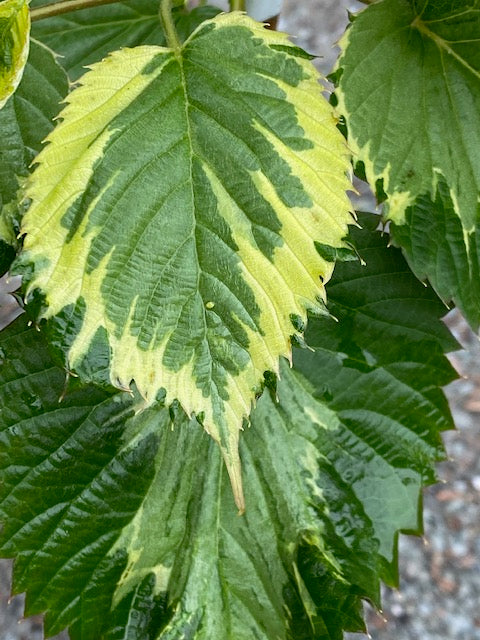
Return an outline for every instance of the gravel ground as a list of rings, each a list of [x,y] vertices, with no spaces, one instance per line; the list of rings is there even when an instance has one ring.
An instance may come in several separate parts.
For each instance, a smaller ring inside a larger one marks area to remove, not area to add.
[[[449,460],[438,467],[442,482],[426,491],[424,498],[425,536],[421,538],[402,536],[400,542],[401,583],[399,591],[385,589],[382,616],[366,607],[370,636],[375,640],[480,640],[480,440],[478,429],[480,418],[480,344],[457,312],[448,316],[448,324],[466,350],[451,355],[453,363],[464,378],[448,387],[447,391],[458,429],[445,435]],[[324,74],[330,71],[337,55],[334,44],[345,29],[347,9],[353,11],[364,6],[357,2],[342,0],[286,0],[280,27],[296,36],[297,43],[312,53],[321,56],[315,63]],[[10,562],[0,562],[0,640],[43,640],[42,622],[40,616],[21,621],[24,601],[20,595],[9,601]],[[364,640],[366,636],[348,633],[345,640]],[[362,197],[360,206],[365,207],[369,195]],[[66,634],[60,634],[55,640],[67,640]]]

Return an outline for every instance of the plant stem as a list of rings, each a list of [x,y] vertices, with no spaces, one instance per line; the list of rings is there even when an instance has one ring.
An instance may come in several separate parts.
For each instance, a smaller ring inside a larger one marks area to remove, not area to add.
[[[245,0],[230,0],[230,10],[233,11],[245,11]]]
[[[120,0],[59,0],[61,1],[46,5],[41,6],[32,9],[30,13],[32,21],[40,20],[52,17],[58,15],[87,8],[118,2]]]
[[[182,47],[179,39],[172,16],[172,0],[161,0],[160,4],[159,13],[162,24],[165,34],[168,46],[175,51],[177,51]]]

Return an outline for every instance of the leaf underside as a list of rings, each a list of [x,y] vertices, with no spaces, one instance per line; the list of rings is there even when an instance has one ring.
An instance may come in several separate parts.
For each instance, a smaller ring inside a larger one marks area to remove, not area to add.
[[[362,630],[361,596],[378,604],[379,578],[396,581],[396,538],[398,529],[419,530],[418,505],[420,488],[434,479],[433,464],[442,454],[439,432],[453,425],[441,388],[455,376],[443,353],[457,346],[439,319],[444,308],[433,292],[416,281],[397,250],[386,248],[386,239],[376,232],[354,230],[352,240],[367,263],[340,263],[330,285],[331,308],[339,322],[327,317],[312,320],[306,338],[315,351],[295,350],[293,371],[283,360],[277,400],[266,389],[253,413],[251,426],[240,440],[248,509],[243,517],[236,516],[219,450],[196,423],[181,411],[153,406],[134,416],[138,397],[84,386],[72,378],[65,393],[65,373],[50,357],[42,334],[27,326],[23,317],[0,335],[2,363],[0,378],[5,400],[0,419],[0,512],[5,521],[1,539],[3,555],[15,556],[14,592],[27,590],[26,615],[47,611],[46,634],[55,634],[68,625],[72,640],[174,640],[252,640],[341,640],[343,630]],[[360,220],[372,229],[368,216]]]
[[[29,45],[30,19],[28,4],[28,0],[4,0],[0,5],[0,109],[4,106],[10,96],[15,90],[21,79],[28,55]]]
[[[357,162],[363,163],[368,181],[387,196],[386,215],[392,222],[391,229],[393,240],[403,248],[412,268],[420,279],[428,278],[442,299],[448,303],[453,300],[476,330],[480,324],[479,233],[480,148],[480,1],[464,0],[456,2],[437,2],[433,0],[384,0],[369,7],[355,17],[343,40],[337,73],[339,110],[345,116],[350,146]],[[432,228],[445,231],[431,233]]]
[[[291,354],[290,337],[306,319],[306,309],[322,311],[323,282],[329,279],[334,264],[319,254],[315,243],[342,248],[349,220],[347,154],[330,107],[321,94],[317,72],[303,53],[282,34],[271,32],[242,14],[228,14],[203,23],[177,53],[165,48],[144,46],[113,53],[83,77],[80,88],[71,93],[60,124],[50,136],[26,192],[32,202],[21,228],[26,235],[21,263],[30,294],[38,290],[45,300],[43,312],[52,342],[65,353],[66,366],[84,379],[128,389],[133,381],[148,405],[166,394],[167,405],[178,399],[188,415],[194,414],[223,449],[238,506],[242,507],[238,449],[239,430],[262,386],[265,371],[278,372],[279,356]]]

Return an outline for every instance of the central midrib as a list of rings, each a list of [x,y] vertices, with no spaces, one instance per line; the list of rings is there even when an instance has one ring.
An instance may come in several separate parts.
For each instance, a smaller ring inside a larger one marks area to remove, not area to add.
[[[480,81],[480,72],[473,67],[463,58],[440,36],[428,28],[425,22],[424,23],[419,15],[411,22],[411,27],[418,30],[421,34],[426,36],[434,42],[442,53],[444,51],[450,55],[466,69],[472,73]]]

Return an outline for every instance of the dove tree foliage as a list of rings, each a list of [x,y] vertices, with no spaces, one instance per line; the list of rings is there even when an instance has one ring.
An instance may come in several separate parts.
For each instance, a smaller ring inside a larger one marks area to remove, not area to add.
[[[0,259],[2,272],[22,276],[20,317],[0,332],[0,553],[14,559],[13,592],[26,592],[26,615],[45,614],[46,637],[68,628],[71,640],[341,640],[344,631],[364,631],[362,600],[380,606],[380,582],[396,585],[398,532],[422,532],[421,490],[435,481],[435,463],[444,457],[440,432],[454,427],[442,388],[457,377],[445,354],[459,348],[441,318],[456,305],[476,331],[480,324],[480,0],[378,0],[352,17],[341,43],[329,98],[311,55],[245,12],[245,2],[232,0],[229,13],[207,4],[149,0],[1,0],[0,5]],[[348,197],[353,172],[369,182],[383,208],[381,214],[354,211]]]

